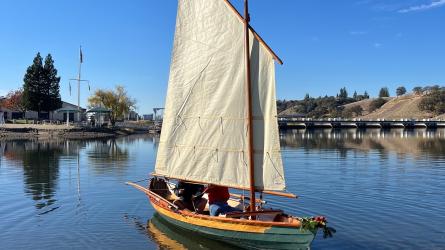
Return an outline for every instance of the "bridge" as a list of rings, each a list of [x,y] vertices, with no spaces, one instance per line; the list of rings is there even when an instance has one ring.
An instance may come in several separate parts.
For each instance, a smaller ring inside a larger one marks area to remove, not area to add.
[[[351,119],[353,120],[335,118],[329,119],[315,119],[305,118],[283,117],[279,117],[278,122],[280,129],[289,129],[332,128],[445,128],[445,121],[439,120],[424,119],[422,120],[415,120],[407,119],[391,120],[379,119],[373,120]]]

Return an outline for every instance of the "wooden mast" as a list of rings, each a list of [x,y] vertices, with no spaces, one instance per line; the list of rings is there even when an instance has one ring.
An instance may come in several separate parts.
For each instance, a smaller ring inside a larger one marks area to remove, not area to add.
[[[249,162],[248,160],[249,168],[250,194],[250,211],[254,213],[256,209],[255,196],[255,187],[254,164],[253,139],[253,126],[252,111],[251,80],[250,57],[249,27],[250,16],[248,10],[248,0],[244,0],[244,22],[245,44],[245,49],[246,71],[246,81],[247,101],[248,115],[247,119],[248,135],[248,148]]]

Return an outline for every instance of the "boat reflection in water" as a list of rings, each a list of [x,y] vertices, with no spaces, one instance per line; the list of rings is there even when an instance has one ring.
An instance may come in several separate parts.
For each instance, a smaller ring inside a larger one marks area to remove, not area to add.
[[[157,243],[161,249],[229,249],[237,249],[232,246],[230,247],[226,244],[203,237],[189,231],[183,230],[178,227],[174,227],[165,220],[157,213],[155,213],[152,218],[148,221],[147,226],[147,233],[151,239]]]

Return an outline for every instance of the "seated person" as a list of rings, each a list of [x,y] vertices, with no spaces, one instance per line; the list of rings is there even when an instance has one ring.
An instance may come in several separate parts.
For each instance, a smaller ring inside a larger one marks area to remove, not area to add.
[[[180,209],[187,209],[191,211],[194,211],[198,213],[202,213],[205,208],[207,201],[205,198],[202,198],[204,187],[203,185],[190,183],[189,182],[179,181],[177,186],[175,190],[175,194],[180,198],[172,202]]]
[[[227,202],[230,197],[229,190],[228,192],[228,187],[213,185],[209,185],[205,192],[208,193],[209,205],[210,215],[213,216],[218,216],[221,214],[226,214],[230,212],[242,212],[242,210],[237,209],[230,206]]]

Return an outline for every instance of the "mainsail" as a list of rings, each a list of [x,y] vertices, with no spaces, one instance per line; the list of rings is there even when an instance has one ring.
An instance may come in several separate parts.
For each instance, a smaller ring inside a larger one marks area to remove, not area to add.
[[[224,0],[179,0],[174,43],[163,123],[156,161],[155,174],[178,179],[223,185],[232,187],[249,188],[248,146],[248,122],[245,80],[244,35],[243,22]],[[285,183],[280,150],[276,108],[275,81],[275,68],[273,55],[250,30],[250,41],[253,131],[255,187],[258,190],[285,190]]]

